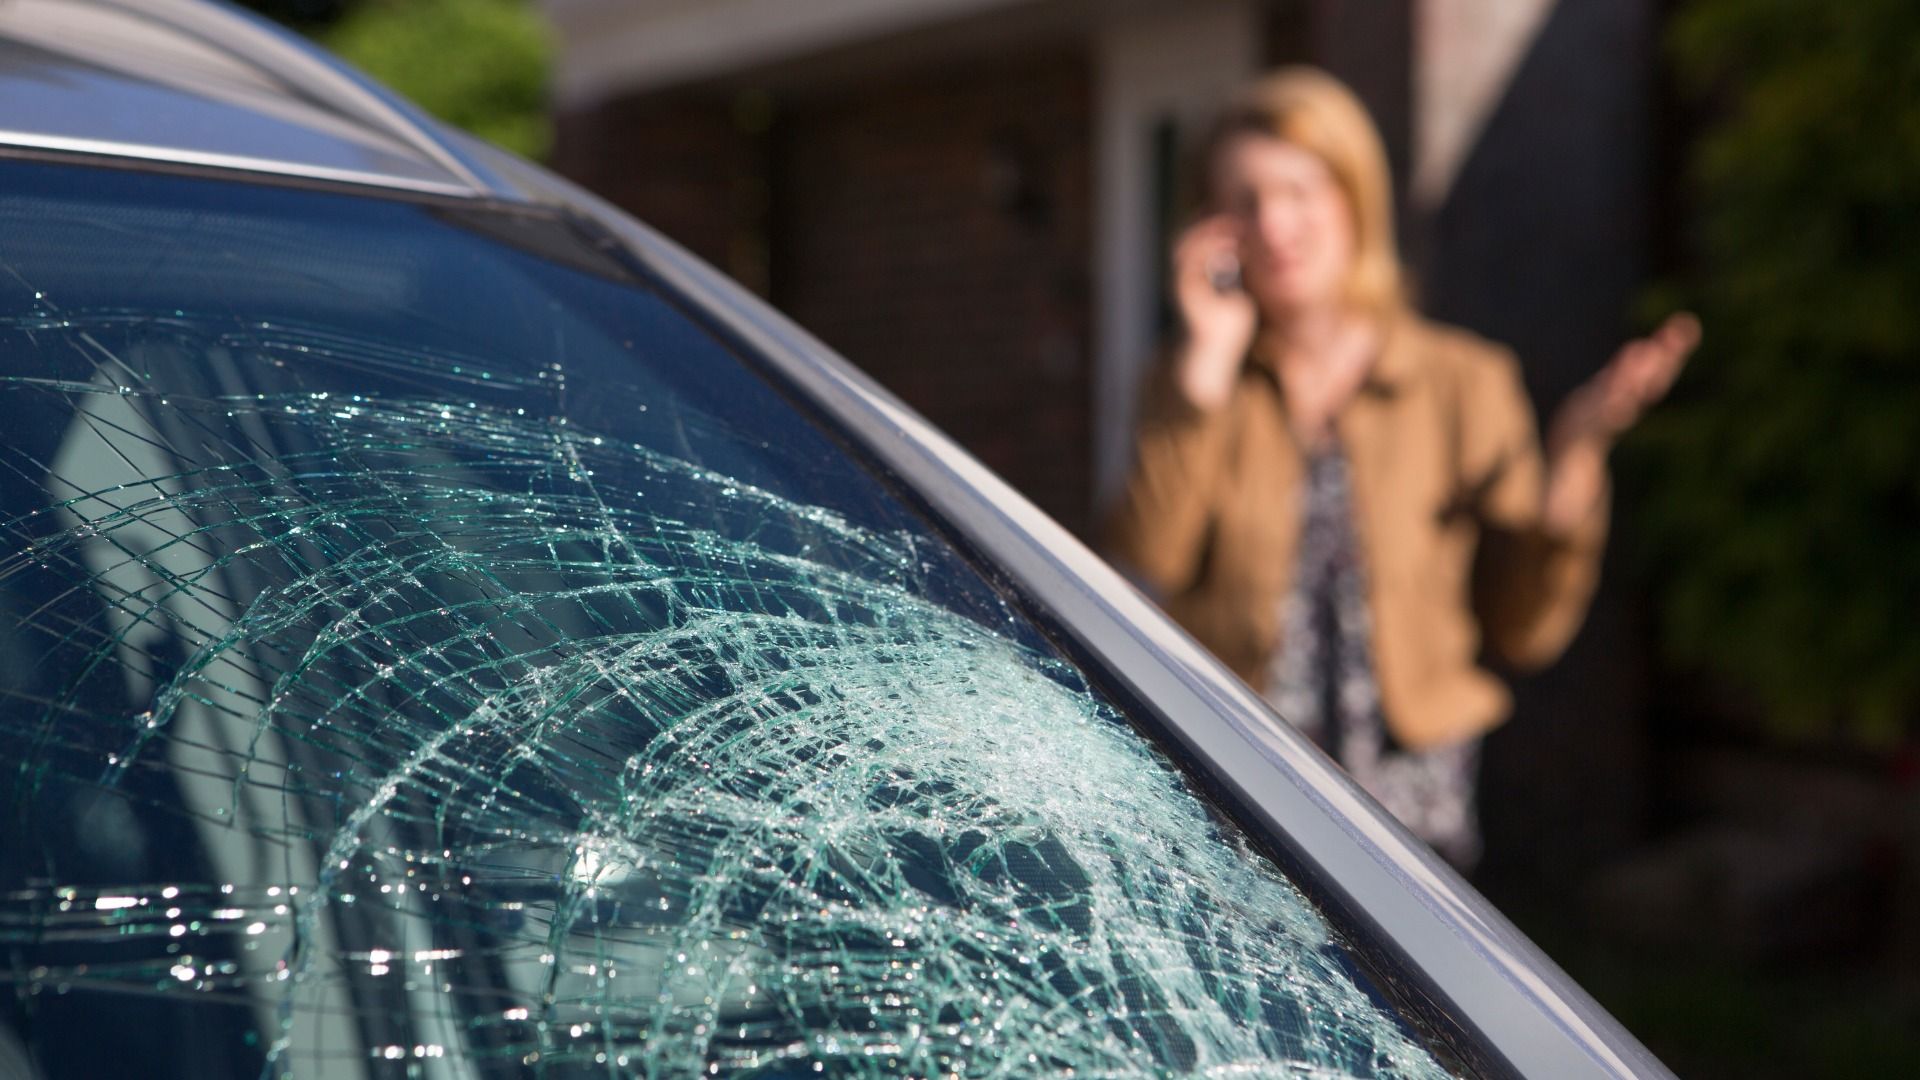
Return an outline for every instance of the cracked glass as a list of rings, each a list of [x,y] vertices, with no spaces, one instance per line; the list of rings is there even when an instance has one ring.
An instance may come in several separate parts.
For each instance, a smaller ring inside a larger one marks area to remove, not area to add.
[[[1319,911],[983,573],[810,415],[578,227],[543,213],[17,161],[0,170],[0,786],[0,932],[7,997],[0,1075],[309,1077],[522,1075],[971,1076],[1042,1073],[1429,1077],[1450,1074]]]

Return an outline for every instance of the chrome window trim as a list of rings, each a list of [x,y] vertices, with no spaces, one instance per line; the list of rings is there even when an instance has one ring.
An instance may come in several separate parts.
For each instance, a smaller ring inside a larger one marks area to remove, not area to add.
[[[464,185],[444,183],[393,174],[331,168],[239,155],[188,151],[168,147],[104,140],[75,138],[0,130],[0,153],[8,149],[31,150],[96,157],[135,159],[139,161],[248,173],[263,174],[461,198],[500,197],[497,193],[480,191]]]

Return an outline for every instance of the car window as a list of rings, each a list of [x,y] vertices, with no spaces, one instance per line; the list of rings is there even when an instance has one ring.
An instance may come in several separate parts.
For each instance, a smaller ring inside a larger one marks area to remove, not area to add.
[[[767,1076],[1172,1072],[1426,1077],[1448,1073],[1316,908],[994,585],[828,430],[590,237],[541,213],[18,161],[0,166],[0,584],[0,874],[10,1035],[46,1075],[211,1075],[732,1074]]]

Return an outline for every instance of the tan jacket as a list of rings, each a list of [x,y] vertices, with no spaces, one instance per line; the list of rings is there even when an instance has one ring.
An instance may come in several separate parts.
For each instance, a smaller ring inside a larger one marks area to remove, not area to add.
[[[1607,528],[1606,497],[1570,539],[1552,539],[1539,529],[1544,490],[1543,463],[1533,415],[1511,354],[1472,335],[1407,316],[1392,322],[1368,379],[1334,422],[1351,464],[1356,524],[1368,574],[1375,668],[1388,727],[1402,744],[1416,749],[1444,745],[1483,733],[1506,719],[1511,700],[1502,682],[1477,664],[1482,644],[1516,667],[1542,666],[1558,656],[1579,626],[1595,585]],[[1148,385],[1129,488],[1105,530],[1111,553],[1144,577],[1171,615],[1258,689],[1279,638],[1278,610],[1295,568],[1304,462],[1289,425],[1269,350],[1257,344],[1227,405],[1203,414],[1178,392],[1164,363]]]

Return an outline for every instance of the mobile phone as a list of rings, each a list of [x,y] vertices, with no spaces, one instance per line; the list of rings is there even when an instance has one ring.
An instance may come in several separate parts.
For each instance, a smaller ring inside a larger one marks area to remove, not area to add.
[[[1242,287],[1241,268],[1237,257],[1229,253],[1216,256],[1210,260],[1207,267],[1207,279],[1217,293],[1224,295],[1238,290]]]

